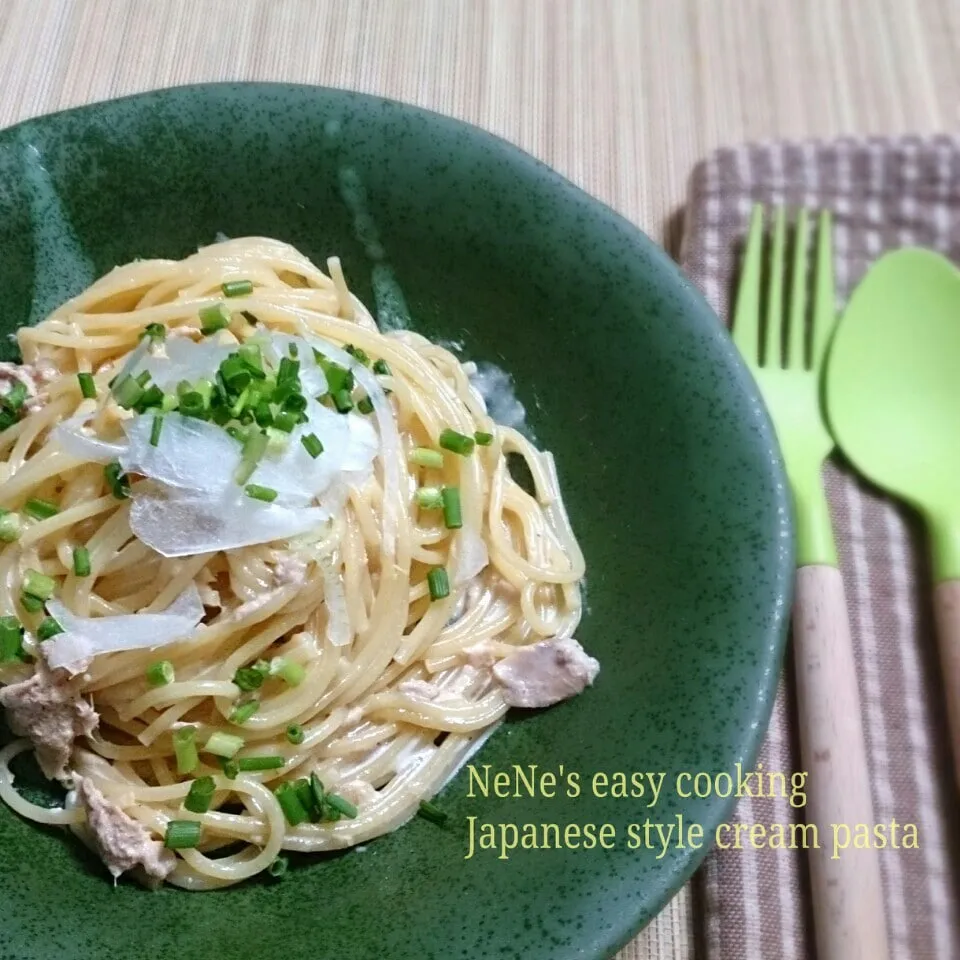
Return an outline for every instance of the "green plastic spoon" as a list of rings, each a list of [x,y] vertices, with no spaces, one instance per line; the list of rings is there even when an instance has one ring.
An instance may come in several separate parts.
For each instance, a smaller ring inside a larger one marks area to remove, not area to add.
[[[854,293],[835,334],[827,364],[825,393],[828,421],[838,446],[865,478],[919,510],[929,529],[935,585],[934,599],[955,767],[960,782],[960,273],[948,260],[928,250],[905,248],[884,256],[871,268]]]

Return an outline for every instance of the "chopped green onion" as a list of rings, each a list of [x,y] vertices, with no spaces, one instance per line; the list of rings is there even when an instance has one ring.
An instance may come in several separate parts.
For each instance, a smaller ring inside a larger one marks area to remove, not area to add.
[[[262,352],[260,346],[255,343],[245,343],[238,348],[236,355],[246,369],[254,377],[259,380],[265,380],[265,375],[263,367]]]
[[[288,357],[281,357],[277,371],[277,381],[278,385],[298,380],[300,366],[299,361]]]
[[[301,804],[308,813],[309,818],[312,822],[316,822],[320,820],[322,815],[322,810],[315,802],[315,798],[311,788],[310,782],[305,776],[296,780],[293,785]]]
[[[91,567],[89,551],[86,547],[78,547],[73,549],[73,564],[74,574],[79,577],[85,577],[90,575],[91,571]]]
[[[2,616],[0,620],[0,661],[5,662],[22,661],[25,657],[22,645],[24,630],[19,620],[13,616]]]
[[[458,529],[462,527],[461,501],[459,488],[455,486],[445,486],[441,492],[444,521],[445,527],[449,529]]]
[[[173,743],[177,766],[177,772],[182,775],[191,773],[199,763],[199,759],[195,740],[196,730],[195,726],[185,726],[175,730],[173,734]]]
[[[201,325],[201,331],[203,335],[208,336],[219,331],[229,326],[231,318],[230,312],[223,303],[219,303],[200,309],[199,314]]]
[[[236,297],[247,296],[251,294],[253,290],[253,283],[249,280],[239,280],[227,281],[221,284],[221,288],[225,297]]]
[[[270,676],[279,678],[291,686],[297,686],[302,682],[306,675],[306,669],[301,664],[283,657],[276,657],[270,662],[269,671]]]
[[[313,432],[305,435],[301,436],[301,443],[311,458],[316,459],[323,451],[323,444]]]
[[[342,414],[348,413],[354,406],[350,390],[342,389],[333,393],[333,399],[334,405],[338,412]]]
[[[64,632],[62,626],[52,617],[47,616],[41,621],[36,630],[37,638],[42,642]]]
[[[204,402],[203,395],[197,391],[191,391],[183,394],[180,398],[179,412],[185,416],[201,419],[206,419],[208,408]]]
[[[389,376],[392,372],[387,362],[381,358],[374,362],[373,367],[373,372],[379,375],[384,375]]]
[[[314,770],[310,776],[309,783],[312,800],[317,810],[322,813],[325,799],[325,790],[324,785]]]
[[[218,373],[224,384],[231,392],[238,393],[244,389],[251,381],[253,377],[253,370],[246,364],[240,351],[238,352],[231,354],[222,361],[219,367]]]
[[[445,428],[441,433],[439,439],[439,446],[452,452],[462,456],[467,456],[472,453],[475,445],[475,438],[462,434],[449,428]]]
[[[240,772],[237,764],[234,760],[221,758],[220,765],[225,777],[230,780],[235,780]]]
[[[275,879],[281,879],[287,872],[289,864],[289,860],[286,856],[280,855],[271,863],[267,869],[268,874]]]
[[[356,407],[358,412],[365,415],[372,413],[374,408],[372,400],[367,396],[363,396],[357,403]]]
[[[56,580],[33,569],[28,569],[24,575],[22,589],[24,593],[45,602],[52,597],[56,586]]]
[[[147,668],[146,677],[149,684],[154,687],[164,686],[173,682],[175,678],[174,666],[170,660],[162,660],[152,664]]]
[[[267,400],[261,400],[254,406],[254,418],[259,426],[264,427],[270,427],[273,423],[274,412]]]
[[[194,384],[194,391],[200,395],[205,409],[210,409],[214,386],[213,382],[209,379],[201,378]]]
[[[155,384],[153,384],[145,390],[137,403],[135,408],[138,412],[142,413],[151,408],[160,408],[164,402],[165,398],[165,393]]]
[[[86,372],[82,372],[77,374],[78,381],[82,396],[87,399],[95,399],[97,396],[97,390],[95,381],[91,373]]]
[[[259,700],[253,699],[234,707],[229,717],[229,721],[236,725],[242,725],[254,715],[259,707]]]
[[[244,692],[250,692],[260,688],[265,680],[265,672],[255,666],[251,667],[242,667],[237,670],[233,678],[233,682]]]
[[[154,322],[148,324],[141,333],[139,338],[148,337],[155,342],[159,342],[165,340],[167,332],[167,327],[163,324],[158,322]]]
[[[474,438],[477,445],[482,446],[487,446],[492,444],[494,437],[492,433],[478,431],[474,434]]]
[[[369,356],[363,349],[351,344],[347,344],[344,348],[345,352],[352,356],[360,363],[365,366],[369,366],[370,360]]]
[[[430,595],[432,600],[438,600],[446,597],[450,594],[449,579],[447,573],[444,567],[435,567],[429,571],[427,578]]]
[[[256,468],[258,463],[266,451],[268,444],[268,436],[260,430],[251,430],[244,443],[241,463],[236,472],[235,479],[238,484],[245,484]]]
[[[230,413],[232,417],[239,417],[247,407],[251,397],[251,386],[249,383],[241,392],[230,408]]]
[[[41,611],[44,606],[44,602],[38,598],[21,592],[20,601],[25,610],[31,613],[36,613]]]
[[[288,823],[292,826],[296,826],[306,821],[309,815],[301,800],[293,783],[285,782],[277,786],[274,793]]]
[[[108,485],[114,497],[118,499],[125,499],[129,497],[130,493],[129,479],[126,474],[122,474],[122,469],[118,461],[113,461],[104,467],[104,475]]]
[[[230,759],[243,747],[244,741],[242,737],[215,730],[209,737],[204,747],[205,751],[214,755]]]
[[[245,494],[253,499],[260,501],[269,503],[274,501],[278,495],[276,490],[263,486],[255,484],[250,484],[245,487]]]
[[[441,509],[443,502],[441,489],[437,487],[422,487],[417,489],[415,496],[416,501],[419,506],[425,509]]]
[[[0,541],[8,543],[16,541],[20,536],[22,532],[22,521],[20,516],[15,513],[5,513],[0,518]]]
[[[237,758],[236,763],[240,772],[256,772],[270,770],[280,769],[286,764],[286,758],[280,755],[261,755],[259,756],[253,756]]]
[[[24,513],[34,519],[41,521],[49,518],[59,513],[59,508],[57,504],[47,500],[36,498],[29,498],[24,507]]]
[[[327,383],[328,393],[335,394],[341,390],[352,391],[355,384],[355,379],[352,371],[322,357],[318,362],[323,370]]]
[[[291,433],[298,423],[298,416],[294,413],[284,410],[274,417],[272,426],[286,433]]]
[[[131,375],[127,375],[122,381],[113,388],[113,394],[118,404],[125,409],[131,409],[136,405],[143,395],[144,389],[142,385]]]
[[[163,425],[163,417],[161,413],[154,415],[151,427],[150,440],[149,439],[150,445],[155,447],[158,446],[159,441]]]
[[[414,463],[418,465],[430,468],[439,469],[443,467],[444,462],[442,454],[438,451],[423,447],[416,447],[410,454],[409,459]]]
[[[302,726],[298,724],[290,724],[286,730],[286,735],[287,739],[291,744],[298,745],[303,744],[305,737],[305,733]]]
[[[284,412],[286,412],[299,415],[305,411],[307,406],[307,398],[299,393],[293,393],[285,398],[282,403]]]
[[[444,825],[448,819],[448,814],[435,805],[427,801],[421,801],[419,805],[418,814],[428,820],[438,825]]]
[[[10,410],[16,412],[20,410],[29,395],[28,391],[23,383],[17,381],[11,388],[8,393],[0,397],[2,404]]]
[[[342,797],[336,794],[327,793],[325,797],[325,802],[328,807],[331,807],[347,818],[352,819],[356,818],[357,814],[357,807],[349,801]]]
[[[192,820],[170,820],[167,825],[164,841],[164,846],[169,849],[184,849],[196,847],[200,841],[202,830],[200,822]]]
[[[212,776],[207,775],[194,779],[183,802],[184,809],[197,814],[203,814],[209,810],[215,790],[215,781]]]

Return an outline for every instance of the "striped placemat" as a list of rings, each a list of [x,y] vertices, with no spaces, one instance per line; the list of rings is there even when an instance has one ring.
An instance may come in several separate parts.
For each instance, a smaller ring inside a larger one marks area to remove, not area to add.
[[[826,468],[826,483],[846,589],[858,667],[876,821],[886,825],[888,847],[880,854],[892,960],[960,960],[960,885],[955,867],[960,823],[932,617],[932,589],[921,528],[905,508],[868,487],[836,458]],[[837,293],[842,305],[871,262],[887,249],[910,245],[931,246],[960,264],[960,139],[843,140],[831,143],[771,144],[720,150],[695,168],[691,181],[681,262],[725,322],[729,322],[736,272],[752,205],[757,202],[833,210]],[[786,849],[750,849],[712,852],[702,873],[705,890],[705,953],[707,960],[778,958],[784,960],[813,958],[812,929],[803,853]],[[760,761],[766,771],[801,771],[793,713],[790,655]],[[768,824],[802,822],[803,812],[784,799],[745,798],[737,805],[732,821]],[[893,822],[917,825],[918,849],[893,849]]]

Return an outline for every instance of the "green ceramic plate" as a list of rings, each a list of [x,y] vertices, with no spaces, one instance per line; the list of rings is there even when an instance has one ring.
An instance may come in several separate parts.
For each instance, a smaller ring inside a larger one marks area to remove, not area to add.
[[[659,248],[627,222],[516,148],[467,125],[407,106],[342,91],[279,85],[211,85],[162,91],[43,117],[0,133],[0,281],[3,331],[10,333],[115,265],[139,257],[182,257],[222,233],[271,235],[291,242],[317,261],[338,252],[357,292],[384,315],[403,313],[399,289],[414,327],[428,336],[462,342],[464,356],[492,360],[512,372],[540,443],[555,453],[572,520],[587,555],[587,613],[578,638],[603,663],[599,681],[586,695],[547,711],[510,718],[475,761],[505,771],[514,763],[583,774],[580,797],[469,798],[464,772],[440,796],[453,824],[444,830],[420,819],[359,851],[298,863],[281,883],[264,881],[205,895],[111,884],[97,863],[69,838],[0,810],[0,954],[20,960],[39,958],[230,960],[260,955],[295,960],[440,960],[600,958],[611,954],[656,913],[692,872],[706,851],[627,849],[629,823],[697,821],[709,839],[733,800],[680,799],[669,784],[679,771],[721,771],[752,762],[769,713],[782,652],[792,559],[789,515],[776,441],[754,388],[711,310]],[[492,823],[613,823],[619,837],[613,850],[517,850],[505,860],[486,850],[466,861],[469,816]],[[588,778],[595,772],[667,772],[661,800],[595,798]]]

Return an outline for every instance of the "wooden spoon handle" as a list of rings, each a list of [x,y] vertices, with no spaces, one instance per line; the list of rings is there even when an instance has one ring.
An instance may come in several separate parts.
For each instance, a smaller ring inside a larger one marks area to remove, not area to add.
[[[877,852],[872,849],[854,849],[852,843],[834,859],[833,825],[848,825],[852,839],[856,824],[866,824],[872,837],[874,818],[854,656],[841,574],[836,567],[813,565],[798,569],[793,624],[802,758],[807,777],[807,822],[818,825],[819,849],[808,849],[811,877],[818,960],[888,960],[884,902]],[[956,636],[960,640],[960,618]]]
[[[956,776],[960,784],[960,579],[941,581],[935,588],[934,603],[942,672],[946,696],[947,710]]]

